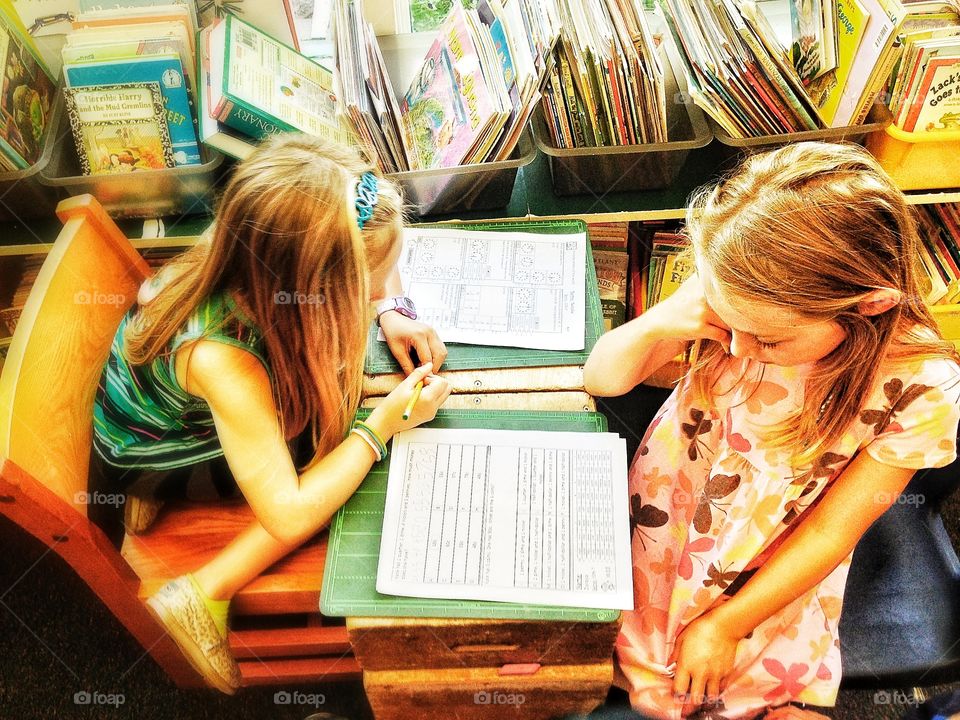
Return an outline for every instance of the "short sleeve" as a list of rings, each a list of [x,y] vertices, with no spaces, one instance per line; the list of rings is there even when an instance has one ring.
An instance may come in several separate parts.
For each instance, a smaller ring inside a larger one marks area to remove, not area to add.
[[[937,359],[926,361],[918,374],[905,381],[895,378],[885,381],[883,388],[887,403],[886,408],[863,411],[861,421],[873,425],[874,439],[866,445],[866,450],[876,461],[892,466],[914,469],[943,467],[957,458],[957,435],[960,418],[960,369],[951,361]]]

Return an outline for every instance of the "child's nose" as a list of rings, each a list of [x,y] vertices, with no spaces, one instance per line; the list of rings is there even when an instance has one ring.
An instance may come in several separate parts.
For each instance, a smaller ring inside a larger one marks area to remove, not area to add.
[[[730,350],[730,354],[735,357],[742,358],[752,358],[755,347],[751,341],[742,334],[735,331],[731,332]]]

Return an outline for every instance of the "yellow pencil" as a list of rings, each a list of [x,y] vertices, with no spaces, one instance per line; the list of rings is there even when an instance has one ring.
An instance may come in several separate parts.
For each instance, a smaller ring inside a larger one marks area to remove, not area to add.
[[[409,420],[415,405],[421,393],[424,384],[421,379],[416,385],[412,396],[407,404],[402,416],[403,420]]]

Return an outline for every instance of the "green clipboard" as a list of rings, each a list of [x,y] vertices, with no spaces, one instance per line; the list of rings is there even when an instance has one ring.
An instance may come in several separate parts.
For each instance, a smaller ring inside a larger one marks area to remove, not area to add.
[[[620,610],[571,608],[482,601],[415,598],[379,594],[376,589],[376,577],[385,503],[389,459],[376,464],[351,499],[337,513],[331,522],[319,609],[324,615],[364,617],[380,616],[403,617],[518,619],[590,622],[614,622],[620,616]],[[440,410],[435,420],[424,426],[443,428],[498,428],[502,429],[592,432],[606,432],[607,420],[601,413],[453,410]],[[364,418],[369,415],[369,410],[360,410],[357,417]]]
[[[564,351],[454,344],[447,344],[448,354],[443,367],[447,370],[459,370],[566,365],[580,365],[584,363],[604,329],[596,275],[588,234],[586,249],[585,342],[583,351]],[[587,225],[581,220],[550,220],[546,221],[513,221],[479,224],[435,224],[422,226],[440,228],[460,227],[471,230],[560,234],[587,233]],[[368,374],[385,374],[401,372],[401,368],[390,352],[386,343],[377,340],[377,324],[373,323],[370,330],[364,371]]]

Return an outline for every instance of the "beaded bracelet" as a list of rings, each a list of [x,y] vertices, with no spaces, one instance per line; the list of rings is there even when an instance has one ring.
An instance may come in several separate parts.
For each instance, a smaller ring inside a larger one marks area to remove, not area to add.
[[[355,434],[363,440],[373,451],[376,457],[378,463],[382,458],[379,448],[375,442],[363,431],[358,428],[352,428],[349,434]]]
[[[380,460],[384,459],[388,456],[388,451],[385,443],[375,430],[365,423],[361,421],[355,421],[352,428],[363,432],[374,442],[375,442],[380,452]]]

